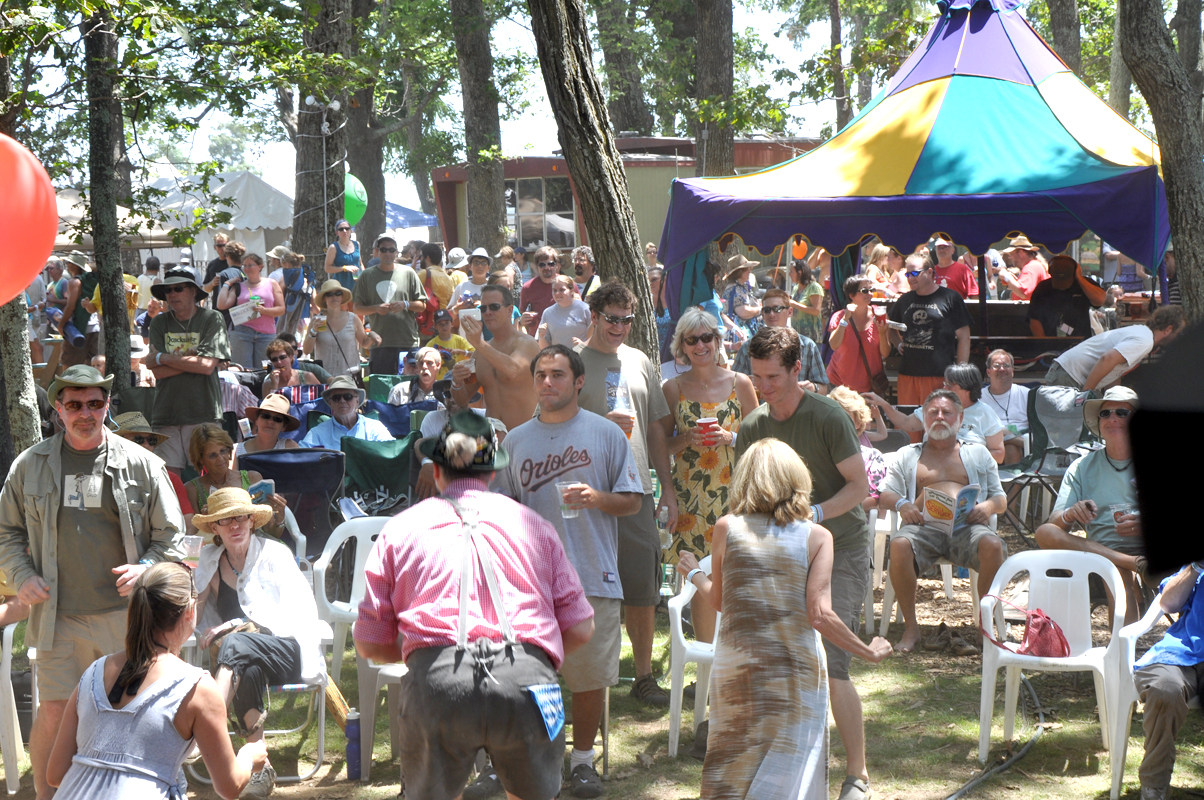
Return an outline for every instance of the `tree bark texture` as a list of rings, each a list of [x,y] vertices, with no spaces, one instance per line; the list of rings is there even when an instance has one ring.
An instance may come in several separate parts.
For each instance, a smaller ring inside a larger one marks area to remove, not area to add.
[[[117,212],[119,182],[117,161],[125,147],[113,141],[115,133],[123,128],[113,118],[121,113],[114,78],[118,63],[118,40],[112,20],[108,17],[105,6],[99,6],[97,12],[84,20],[85,74],[88,102],[89,162],[89,204],[93,229],[94,257],[99,276],[99,288],[103,314],[106,373],[116,375],[115,391],[128,384],[130,375],[129,326],[122,267]]]
[[[1075,74],[1081,76],[1081,36],[1077,0],[1046,0],[1050,18],[1050,25],[1055,51]]]
[[[829,0],[830,32],[830,54],[834,96],[837,112],[836,127],[837,131],[843,129],[852,118],[852,112],[850,100],[846,86],[843,64],[842,41],[842,24],[839,0]]]
[[[499,101],[493,77],[493,62],[490,38],[491,22],[485,11],[482,0],[449,0],[461,87],[467,159],[467,251],[484,246],[490,254],[495,253],[506,243],[504,168],[501,149]]]
[[[700,103],[705,100],[720,103],[730,103],[733,92],[733,15],[732,0],[698,0],[698,28],[696,57],[697,79],[697,97]],[[734,133],[729,116],[724,120],[701,120],[696,151],[702,156],[698,160],[698,175],[734,175]]]
[[[636,9],[632,0],[594,0],[593,5],[596,12],[599,45],[603,53],[603,69],[609,94],[608,109],[615,132],[634,131],[642,135],[651,135],[653,128],[653,115],[647,104],[642,82],[642,73],[634,39],[634,30],[636,22]]]
[[[307,262],[320,272],[327,246],[336,239],[335,224],[344,214],[345,161],[347,156],[347,108],[350,100],[344,91],[327,88],[338,85],[340,76],[332,72],[325,87],[301,86],[298,91],[302,99],[297,114],[296,161],[296,185],[294,202],[293,249],[305,255]],[[351,57],[351,0],[318,0],[302,6],[306,13],[303,41],[309,51],[328,56]],[[311,106],[304,103],[307,96],[314,96],[319,104]],[[336,99],[341,106],[337,111],[329,107]]]
[[[367,196],[367,204],[364,216],[355,226],[358,240],[362,251],[365,243],[371,244],[386,228],[384,161],[383,139],[374,132],[375,114],[374,86],[369,86],[355,92],[351,97],[347,117],[347,159],[351,173],[363,183]]]
[[[1124,118],[1129,119],[1132,78],[1128,67],[1125,62],[1122,52],[1123,34],[1121,28],[1122,5],[1128,0],[1117,0],[1117,10],[1115,20],[1113,40],[1113,48],[1111,53],[1108,104],[1111,108]]]
[[[1204,157],[1204,140],[1198,108],[1198,94],[1191,77],[1178,56],[1158,0],[1124,0],[1120,13],[1123,55],[1135,82],[1148,103],[1158,137],[1170,221],[1185,312],[1192,322],[1204,318]]]
[[[620,281],[634,292],[637,298],[636,319],[628,344],[645,352],[656,366],[660,363],[653,304],[622,161],[611,134],[605,98],[594,70],[587,13],[581,0],[528,0],[533,31],[548,98],[557,122],[559,141],[577,190],[580,206],[602,279]]]

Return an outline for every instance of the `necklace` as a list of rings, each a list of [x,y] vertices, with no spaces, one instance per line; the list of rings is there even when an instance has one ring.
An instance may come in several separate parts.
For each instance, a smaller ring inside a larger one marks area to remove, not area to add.
[[[241,577],[241,572],[237,569],[233,567],[232,561],[229,556],[229,550],[222,552],[226,559],[228,565],[231,570],[235,574],[236,578]],[[244,564],[244,570],[245,568],[245,562]]]
[[[1011,390],[1009,389],[1005,394],[1008,401],[1006,406],[999,403],[998,396],[993,393],[988,389],[987,394],[995,405],[1003,410],[1005,422],[1010,408],[1010,404],[1012,400]]]
[[[1109,465],[1117,472],[1124,472],[1129,468],[1125,466],[1118,467],[1107,453],[1105,448],[1103,452],[1106,459]]]
[[[185,334],[190,333],[191,325],[197,314],[195,307],[193,313],[187,320],[186,324],[181,322],[173,312],[171,316],[173,320],[184,329]]]

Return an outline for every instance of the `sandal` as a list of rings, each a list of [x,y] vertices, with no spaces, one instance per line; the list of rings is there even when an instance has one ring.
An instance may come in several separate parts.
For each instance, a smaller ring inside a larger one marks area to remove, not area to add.
[[[952,643],[952,633],[947,627],[945,623],[941,622],[936,632],[922,642],[922,650],[933,652],[942,652],[950,647]]]
[[[838,800],[870,800],[872,793],[867,782],[853,776],[847,776],[842,784],[840,794]]]
[[[971,641],[960,634],[956,634],[952,636],[950,643],[953,653],[958,656],[971,656],[980,654],[980,648]]]

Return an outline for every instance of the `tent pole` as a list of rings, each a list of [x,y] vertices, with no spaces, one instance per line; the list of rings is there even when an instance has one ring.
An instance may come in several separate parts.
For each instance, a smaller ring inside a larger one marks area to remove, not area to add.
[[[981,333],[987,354],[990,352],[989,341],[989,323],[987,302],[989,285],[986,272],[986,255],[979,255],[978,263],[979,302]]]

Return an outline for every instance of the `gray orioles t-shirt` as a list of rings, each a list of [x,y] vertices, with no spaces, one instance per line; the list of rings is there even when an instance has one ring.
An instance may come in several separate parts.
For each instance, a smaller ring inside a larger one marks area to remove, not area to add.
[[[569,421],[550,425],[537,418],[518,426],[507,435],[501,447],[511,456],[508,467],[497,474],[492,486],[495,490],[536,511],[555,527],[588,596],[621,599],[623,595],[617,564],[618,527],[617,518],[595,509],[581,509],[576,519],[562,519],[557,481],[581,482],[601,491],[642,494],[643,490],[628,441],[619,427],[609,420],[583,409]]]

